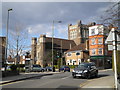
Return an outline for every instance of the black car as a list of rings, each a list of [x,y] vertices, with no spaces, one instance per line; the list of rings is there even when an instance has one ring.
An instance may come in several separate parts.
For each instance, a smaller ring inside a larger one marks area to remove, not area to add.
[[[79,65],[78,66],[78,67],[73,70],[72,73],[73,78],[79,77],[90,78],[93,76],[97,77],[98,75],[98,70],[95,65],[95,63],[91,62],[89,63],[82,63]]]
[[[63,71],[66,72],[66,71],[70,72],[70,68],[67,66],[61,66],[59,70],[59,71]]]
[[[47,66],[46,68],[45,66],[46,71],[52,71],[52,67]]]

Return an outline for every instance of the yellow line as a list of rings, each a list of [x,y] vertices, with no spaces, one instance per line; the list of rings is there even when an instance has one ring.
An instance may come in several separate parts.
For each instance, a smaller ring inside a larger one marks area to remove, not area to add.
[[[16,83],[23,82],[25,81],[16,81],[18,82],[13,82],[5,84],[0,85],[1,86],[3,86]]]

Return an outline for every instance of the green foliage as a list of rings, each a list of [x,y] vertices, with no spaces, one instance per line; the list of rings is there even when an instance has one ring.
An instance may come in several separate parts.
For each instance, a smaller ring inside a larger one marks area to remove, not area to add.
[[[59,67],[58,65],[54,65],[54,66],[57,70]]]
[[[66,65],[69,67],[72,69],[73,69],[79,65]]]
[[[11,71],[17,71],[24,72],[25,71],[24,66],[25,68],[25,64],[20,64],[14,65],[16,64],[11,64],[7,66],[10,66]],[[9,71],[10,71],[10,70],[9,69]]]
[[[70,67],[72,69],[73,69],[79,65],[64,65]],[[59,65],[54,65],[57,70],[59,67]]]
[[[24,68],[25,66],[25,64],[17,64],[17,67]]]
[[[19,68],[17,69],[21,72],[25,72],[25,69],[23,68]]]
[[[17,71],[17,65],[14,65],[14,64],[10,66],[12,72],[13,71]]]

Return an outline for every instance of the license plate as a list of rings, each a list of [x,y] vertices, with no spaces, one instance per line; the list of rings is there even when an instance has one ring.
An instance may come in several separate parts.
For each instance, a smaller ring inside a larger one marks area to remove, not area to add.
[[[76,73],[82,73],[82,71],[76,71]]]
[[[76,74],[76,76],[81,76],[81,74]]]

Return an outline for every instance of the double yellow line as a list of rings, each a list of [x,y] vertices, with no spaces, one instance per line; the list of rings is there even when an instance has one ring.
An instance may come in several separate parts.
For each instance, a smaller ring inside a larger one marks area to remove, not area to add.
[[[8,83],[4,84],[1,84],[0,86],[3,86],[16,83],[23,82],[25,81],[17,81],[15,82]]]

